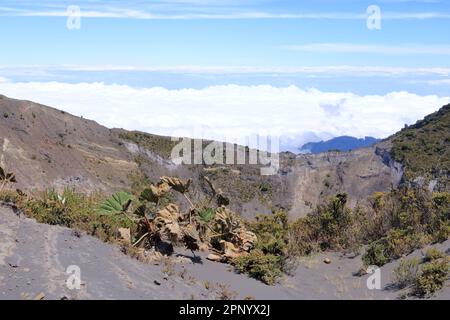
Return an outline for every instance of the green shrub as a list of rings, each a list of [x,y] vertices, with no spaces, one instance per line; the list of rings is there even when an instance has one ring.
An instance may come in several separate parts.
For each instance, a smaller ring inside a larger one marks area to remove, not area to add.
[[[434,260],[425,264],[422,268],[422,271],[416,282],[414,290],[414,294],[423,297],[432,296],[436,291],[441,290],[449,276],[449,265],[448,258],[446,257],[438,260]]]
[[[367,234],[364,240],[371,242],[383,239],[383,255],[378,259],[373,259],[374,251],[367,253],[366,261],[371,261],[375,260],[379,263],[389,261],[410,253],[414,250],[425,246],[432,243],[445,241],[450,234],[449,229],[450,195],[447,193],[439,193],[431,194],[425,190],[417,188],[408,188],[404,187],[385,194],[378,194],[372,200],[372,206],[365,218],[361,217],[366,221],[363,234]]]
[[[289,235],[289,239],[288,250],[291,255],[298,256],[305,256],[310,254],[314,252],[320,251],[320,247],[316,238],[316,229],[311,227],[309,219],[307,218],[300,218],[293,223],[290,228]]]
[[[385,264],[390,261],[388,250],[388,246],[386,240],[382,239],[374,242],[370,244],[362,258],[364,265],[367,266],[373,265],[377,266],[381,266]]]
[[[233,263],[237,271],[241,273],[246,273],[250,276],[260,280],[270,285],[274,284],[282,274],[290,271],[289,257],[287,248],[288,240],[289,226],[286,212],[278,211],[271,215],[258,215],[256,222],[248,224],[249,229],[257,235],[258,239],[253,250],[249,254],[233,259]]]
[[[76,192],[72,189],[67,188],[60,194],[53,189],[44,191],[40,196],[30,197],[18,205],[26,214],[41,223],[64,226],[85,231],[100,238],[105,241],[110,241],[114,239],[116,230],[120,227],[135,228],[136,226],[124,216],[120,215],[113,215],[107,216],[103,215],[97,210],[103,198],[101,194],[95,193],[88,195]]]
[[[126,176],[131,183],[131,187],[130,190],[133,195],[137,197],[141,194],[141,192],[151,184],[151,182],[147,176],[141,171],[140,170],[136,170],[132,172]]]
[[[7,189],[5,189],[0,191],[0,202],[2,202],[12,204],[16,204],[22,201],[21,197],[18,192]]]
[[[420,260],[416,257],[409,259],[402,259],[399,264],[394,270],[394,281],[398,288],[402,289],[412,285],[417,281],[419,274],[419,268]]]
[[[446,254],[443,252],[435,248],[430,248],[426,251],[425,255],[425,259],[423,259],[427,262],[431,262],[436,260],[443,259],[446,257]]]
[[[449,208],[450,202],[450,193],[446,192],[435,192],[432,197],[433,205],[438,209],[442,210],[442,215],[447,215],[447,219],[450,214]]]
[[[433,243],[440,243],[445,241],[450,238],[450,220],[446,222],[443,222],[445,221],[440,222],[437,228],[437,229],[433,235]]]
[[[447,240],[450,235],[450,193],[444,192],[431,194],[426,189],[404,187],[385,193],[377,192],[369,200],[370,205],[359,205],[352,210],[346,207],[347,198],[345,194],[338,194],[325,204],[318,205],[314,212],[297,220],[291,225],[289,235],[289,252],[293,255],[300,256],[307,255],[315,251],[335,250],[358,253],[361,245],[369,245],[363,257],[364,264],[381,266],[390,261],[430,244]]]
[[[264,253],[281,256],[286,254],[287,249],[289,226],[286,213],[282,211],[278,211],[271,215],[258,215],[255,222],[248,225],[249,229],[257,235],[258,241],[255,246],[256,249],[261,249]]]
[[[337,194],[329,203],[324,206],[319,206],[316,213],[310,216],[313,225],[319,226],[317,234],[320,243],[321,250],[333,249],[332,250],[344,248],[349,244],[346,231],[351,224],[351,210],[346,207],[347,199],[347,194]]]
[[[421,234],[408,233],[407,231],[400,229],[394,229],[389,230],[389,231],[387,236],[373,242],[368,247],[362,258],[365,265],[374,265],[381,266],[395,259],[402,257],[403,255],[411,253],[415,249],[419,248],[430,242],[428,237]]]
[[[394,229],[389,230],[387,237],[388,247],[388,253],[389,259],[397,259],[406,254],[410,253],[414,250],[421,247],[422,241],[422,234],[418,234],[412,233],[402,229],[398,229],[394,228]],[[425,244],[428,241],[424,240]]]
[[[433,242],[442,242],[446,240],[450,237],[450,192],[441,192],[439,193],[434,193],[432,197],[433,210],[437,211],[437,218],[433,221],[430,232],[434,235]]]
[[[352,211],[346,207],[347,199],[347,194],[338,194],[326,203],[318,206],[314,212],[303,218],[299,219],[292,224],[290,232],[290,245],[289,247],[293,254],[298,255],[306,255],[318,250],[345,250],[359,245],[359,239],[355,239],[354,235],[359,233],[354,227],[354,215]]]
[[[262,250],[258,249],[254,249],[247,255],[236,258],[233,262],[237,271],[241,273],[245,273],[252,277],[262,281],[267,284],[271,285],[275,284],[279,277],[283,275],[282,264],[282,257],[272,254],[265,254]]]
[[[71,212],[66,205],[66,200],[60,196],[58,194],[55,190],[46,190],[40,199],[30,199],[26,204],[27,209],[31,212],[33,217],[39,222],[54,225],[60,225],[68,227],[72,227],[71,226],[75,217],[71,217]]]

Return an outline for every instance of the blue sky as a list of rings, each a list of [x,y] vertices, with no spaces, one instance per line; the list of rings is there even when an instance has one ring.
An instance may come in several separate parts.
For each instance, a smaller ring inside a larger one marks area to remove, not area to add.
[[[381,0],[377,1],[323,0],[308,1],[272,0],[192,0],[110,1],[92,0],[54,1],[2,0],[0,4],[0,36],[2,43],[0,56],[0,91],[22,98],[41,99],[46,103],[57,103],[73,112],[77,105],[54,95],[32,95],[31,84],[47,87],[49,83],[73,85],[102,83],[107,88],[115,84],[138,90],[160,87],[176,95],[173,90],[193,89],[202,92],[212,86],[220,86],[229,90],[235,85],[245,88],[268,85],[278,89],[293,86],[301,90],[351,94],[363,97],[379,96],[384,98],[392,92],[407,92],[421,97],[434,96],[430,104],[450,96],[450,0]],[[67,7],[74,4],[81,9],[81,29],[72,31],[67,28]],[[377,5],[381,11],[381,30],[371,30],[367,26],[367,7]],[[430,111],[431,107],[425,106],[422,112],[412,114],[409,120],[401,116],[391,131],[395,132],[403,125],[402,121],[410,122]],[[363,131],[348,129],[325,133],[310,129],[319,136],[331,136],[344,133],[364,135]],[[375,132],[367,129],[367,134],[386,135],[390,130]],[[106,126],[126,125],[120,122],[105,122]],[[291,134],[300,135],[305,132],[290,130]],[[263,105],[272,111],[277,106]],[[398,110],[404,111],[407,106],[398,106]],[[136,127],[151,131],[152,127]],[[211,101],[209,105],[218,105],[217,101]],[[163,106],[167,102],[158,100]]]
[[[324,0],[314,1],[258,0],[248,1],[179,0],[165,1],[46,1],[17,1],[0,1],[0,35],[9,45],[2,48],[1,59],[11,64],[95,64],[169,66],[180,65],[225,66],[229,65],[268,66],[372,65],[414,67],[450,67],[450,39],[448,32],[450,25],[450,1],[422,1],[394,0],[377,2],[371,1]],[[82,27],[79,31],[66,29],[67,9],[68,5],[79,5],[82,14],[94,18],[82,18]],[[366,27],[367,7],[374,3],[381,8],[382,30],[370,30]],[[302,45],[329,44],[328,48],[312,47],[308,51]],[[366,50],[358,53],[358,46],[366,46]],[[343,52],[337,52],[344,44],[348,46]]]
[[[159,85],[154,79],[162,78],[161,85],[178,88],[190,83],[195,87],[231,83],[253,84],[271,83],[275,85],[295,84],[305,86],[312,77],[311,86],[333,90],[333,85],[326,79],[319,81],[315,72],[292,75],[289,69],[301,67],[327,67],[334,66],[410,68],[450,68],[450,0],[386,0],[378,1],[320,0],[316,1],[260,0],[217,0],[95,1],[48,1],[0,1],[0,36],[4,44],[0,53],[0,65],[9,67],[28,66],[46,68],[46,74],[41,70],[37,80],[58,80],[62,74],[56,67],[64,65],[91,66],[119,66],[134,67],[133,71],[121,72],[120,78],[102,68],[101,72],[63,71],[68,81],[96,81],[117,82],[121,78],[136,86]],[[386,91],[394,86],[399,89],[413,89],[425,92],[448,93],[447,89],[437,85],[438,81],[446,78],[444,74],[397,75],[396,79],[389,79],[386,88],[375,86],[375,90],[361,86],[360,78],[365,76],[364,68],[359,72],[353,68],[348,75],[350,89],[371,93]],[[182,75],[178,80],[157,73],[143,74],[150,67],[184,67],[254,67],[267,70],[238,77],[221,73],[207,72],[209,76],[193,77],[189,73],[172,71]],[[70,30],[66,27],[67,7],[76,4],[81,10],[81,30]],[[376,4],[381,10],[381,30],[369,30],[366,25],[368,6]],[[17,68],[3,74],[19,80],[24,80]],[[288,68],[278,77],[270,77],[274,68]],[[336,90],[346,89],[342,84],[336,84]],[[429,89],[418,88],[424,83]],[[30,72],[26,72],[24,77],[31,77]]]

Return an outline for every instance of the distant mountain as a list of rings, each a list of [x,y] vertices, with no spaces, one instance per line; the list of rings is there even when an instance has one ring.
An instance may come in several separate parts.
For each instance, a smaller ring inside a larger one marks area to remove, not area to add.
[[[313,142],[307,143],[303,145],[300,149],[300,153],[311,153],[315,154],[318,153],[327,152],[331,150],[348,151],[364,147],[369,147],[381,140],[373,137],[367,137],[359,139],[354,137],[348,136],[340,136],[327,141]]]
[[[305,215],[318,205],[324,197],[332,196],[339,192],[347,192],[350,205],[378,191],[388,190],[392,185],[396,186],[400,180],[395,169],[385,164],[384,159],[371,148],[352,155],[335,153],[328,155],[295,155],[283,152],[280,156],[280,169],[278,175],[268,176],[261,175],[260,166],[240,164],[230,165],[178,165],[169,160],[172,149],[177,143],[166,137],[119,129],[109,129],[89,120],[74,116],[62,111],[31,102],[12,99],[0,95],[0,165],[15,173],[17,181],[14,187],[25,191],[52,188],[59,190],[69,187],[81,192],[99,191],[108,194],[118,191],[137,191],[151,181],[156,181],[162,176],[174,176],[184,179],[192,178],[192,193],[204,197],[209,196],[209,190],[201,177],[206,176],[230,199],[230,208],[248,218],[260,213],[271,213],[273,208],[285,208],[294,217]],[[298,146],[308,141],[318,141],[327,136],[322,133],[320,137],[312,133],[303,133],[281,141],[292,147],[296,144],[295,153],[299,151]]]
[[[321,133],[317,134],[313,132],[303,132],[298,134],[288,135],[284,135],[279,138],[279,147],[281,152],[291,152],[296,154],[299,153],[299,147],[304,144],[310,142],[314,142],[322,140],[333,137],[325,133]]]

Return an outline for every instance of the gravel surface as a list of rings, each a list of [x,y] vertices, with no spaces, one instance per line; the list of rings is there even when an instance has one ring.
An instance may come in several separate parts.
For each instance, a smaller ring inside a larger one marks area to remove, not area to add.
[[[366,285],[367,276],[354,276],[361,265],[360,257],[353,258],[343,257],[335,252],[325,256],[332,261],[328,264],[324,263],[325,254],[302,259],[292,276],[286,276],[277,286],[268,286],[258,281],[233,272],[228,265],[208,261],[203,254],[192,260],[192,253],[181,250],[177,251],[184,262],[175,263],[144,264],[123,254],[117,246],[107,244],[89,235],[78,235],[70,229],[42,224],[14,213],[11,209],[0,206],[0,299],[83,299],[217,299],[223,297],[242,299],[248,297],[259,299],[396,299],[402,293],[390,288],[392,270],[399,261],[381,267],[382,290],[369,290]],[[70,275],[66,273],[67,267],[77,265],[81,272],[81,289],[69,289],[66,282]],[[450,288],[448,284],[435,298],[440,299],[450,299]],[[450,240],[437,246],[449,253]],[[420,250],[412,254],[420,255],[424,252]]]

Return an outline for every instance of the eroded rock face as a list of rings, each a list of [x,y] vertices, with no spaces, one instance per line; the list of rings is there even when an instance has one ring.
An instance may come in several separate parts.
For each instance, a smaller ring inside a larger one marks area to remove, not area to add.
[[[381,155],[377,151],[377,147],[360,149],[350,152],[332,152],[314,155],[298,155],[287,178],[292,186],[293,201],[290,213],[291,218],[305,215],[326,198],[340,192],[346,192],[349,197],[349,204],[352,206],[376,192],[389,190],[392,186],[396,186],[401,182],[402,172],[400,164],[390,160],[386,162],[386,155]]]
[[[230,209],[250,219],[257,214],[268,214],[277,208],[289,211],[291,218],[307,215],[320,201],[339,192],[348,192],[350,205],[355,205],[357,200],[363,199],[377,191],[384,191],[400,183],[403,173],[402,167],[391,158],[389,142],[382,142],[375,147],[346,152],[333,152],[311,155],[280,154],[280,168],[277,175],[261,176],[261,165],[212,165],[176,165],[157,151],[157,146],[151,151],[142,146],[120,138],[126,130],[105,128],[95,122],[71,115],[58,110],[28,101],[21,101],[3,97],[0,101],[0,152],[7,165],[7,169],[15,173],[18,181],[17,187],[30,190],[52,187],[59,189],[69,186],[81,191],[101,190],[107,193],[129,189],[132,183],[130,173],[142,171],[152,182],[166,175],[193,180],[191,188],[198,195],[209,192],[200,176],[207,175],[230,201]],[[152,142],[164,144],[171,138],[152,136]]]
[[[137,169],[137,165],[129,152],[121,145],[121,141],[116,137],[110,129],[100,126],[96,122],[80,118],[58,110],[31,102],[11,99],[4,97],[0,101],[0,151],[8,169],[16,173],[19,188],[30,189],[34,188],[39,189],[50,187],[61,189],[67,186],[75,187],[79,190],[116,190],[123,189],[127,184],[127,177],[130,172]]]

